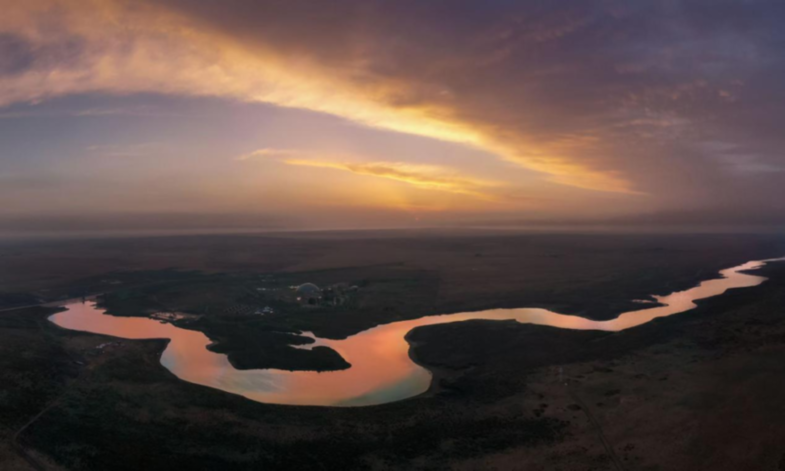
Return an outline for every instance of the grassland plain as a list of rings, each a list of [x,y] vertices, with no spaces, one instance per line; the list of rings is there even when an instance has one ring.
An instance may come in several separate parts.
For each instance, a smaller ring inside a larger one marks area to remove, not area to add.
[[[785,254],[783,239],[772,236],[512,235],[446,236],[436,233],[401,234],[385,232],[352,234],[311,234],[292,236],[218,236],[93,240],[47,241],[0,244],[0,303],[7,307],[39,300],[105,293],[100,302],[114,315],[145,316],[162,311],[193,313],[201,317],[178,322],[179,326],[202,331],[215,342],[211,349],[228,355],[234,367],[325,371],[345,368],[349,365],[330,349],[301,350],[291,346],[312,341],[296,334],[310,330],[320,337],[343,338],[379,324],[431,315],[503,307],[541,307],[602,320],[641,306],[633,301],[690,287],[700,280],[717,276],[718,270],[753,259]],[[283,303],[273,294],[307,281],[324,286],[344,282],[362,286],[354,301],[338,308],[304,309]],[[252,312],[268,304],[277,313],[261,317]]]
[[[427,394],[392,404],[360,408],[293,407],[266,405],[178,380],[158,363],[165,341],[121,341],[99,351],[95,347],[114,339],[60,329],[44,320],[53,310],[39,307],[0,312],[0,425],[4,446],[0,448],[0,469],[256,469],[262,465],[273,469],[655,469],[777,469],[785,463],[785,412],[781,403],[785,357],[785,267],[773,265],[763,269],[770,282],[704,302],[696,310],[620,333],[576,332],[504,322],[469,322],[420,328],[409,333],[413,358],[436,373],[434,384]],[[781,255],[777,239],[760,238],[745,244],[734,238],[699,243],[690,239],[635,238],[579,243],[571,254],[562,240],[561,278],[544,267],[541,272],[552,288],[529,272],[533,266],[547,267],[539,252],[554,240],[514,238],[447,241],[456,260],[447,264],[448,254],[432,254],[429,267],[415,255],[439,250],[434,240],[377,241],[373,244],[414,245],[412,261],[388,260],[382,265],[318,267],[318,256],[273,273],[325,283],[331,280],[368,280],[366,293],[378,293],[359,303],[357,312],[309,313],[276,328],[304,328],[339,337],[382,321],[462,309],[461,298],[470,306],[499,307],[513,299],[604,317],[603,309],[580,307],[580,292],[597,302],[623,305],[638,293],[662,293],[687,286],[718,269],[751,259]],[[179,276],[156,271],[163,267],[148,266],[144,281],[119,273],[121,289],[148,293],[152,286],[165,286]],[[483,304],[450,285],[468,286],[481,278],[472,274],[478,266],[490,280],[473,292],[496,289],[500,305]],[[216,275],[204,267],[182,266],[206,271],[179,280],[184,287],[207,276],[255,276],[265,272],[251,269]],[[75,287],[101,286],[102,274],[73,279]],[[419,273],[433,284],[407,298],[420,284],[395,280],[416,280]],[[531,280],[515,294],[507,277]],[[60,279],[51,282],[50,294],[68,284]],[[495,261],[469,265],[470,260],[487,258],[493,252]],[[666,287],[656,285],[672,273]],[[644,280],[628,280],[637,271]],[[516,250],[534,255],[513,257]]]

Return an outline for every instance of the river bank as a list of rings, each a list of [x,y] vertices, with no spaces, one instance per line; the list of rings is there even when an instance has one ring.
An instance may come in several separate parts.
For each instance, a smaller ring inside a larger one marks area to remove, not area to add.
[[[192,469],[242,469],[283,463],[329,469],[431,469],[436,466],[463,469],[524,467],[531,470],[578,469],[615,470],[595,427],[575,398],[588,408],[626,470],[677,469],[681,459],[694,470],[775,469],[782,457],[785,415],[782,404],[785,357],[785,266],[773,264],[759,272],[770,281],[702,302],[688,315],[667,317],[620,333],[562,330],[540,326],[481,321],[423,327],[413,331],[415,355],[439,374],[441,388],[406,401],[366,408],[318,408],[266,405],[178,380],[159,364],[166,341],[126,341],[94,354],[95,348],[112,340],[107,337],[59,329],[45,320],[53,311],[39,308],[0,314],[3,385],[42,385],[41,389],[8,390],[0,409],[5,424],[23,424],[60,393],[60,400],[19,437],[32,451],[62,467],[89,470],[141,468],[161,470],[185,463]],[[130,453],[123,443],[145,443],[146,454]],[[210,450],[211,459],[205,463],[203,450]],[[558,380],[569,379],[569,388]],[[26,351],[24,363],[18,353]]]
[[[48,320],[64,328],[132,339],[163,338],[171,340],[160,362],[181,379],[243,396],[259,402],[296,405],[353,406],[373,405],[402,400],[425,392],[431,386],[431,372],[411,360],[407,336],[412,329],[430,325],[477,320],[512,320],[521,323],[543,325],[572,330],[620,331],[647,323],[654,319],[687,312],[696,306],[695,301],[721,295],[730,289],[747,288],[765,282],[766,278],[749,274],[749,270],[763,267],[767,261],[753,261],[720,271],[721,277],[704,281],[690,289],[655,298],[658,303],[651,307],[620,314],[615,320],[596,321],[535,308],[499,309],[487,311],[431,316],[377,326],[342,340],[333,340],[313,337],[314,343],[299,346],[293,353],[315,352],[321,349],[342,357],[348,368],[328,372],[267,370],[238,370],[233,367],[226,356],[211,351],[209,339],[202,333],[149,319],[105,315],[97,305],[78,301],[65,305],[65,311],[51,316]],[[782,260],[772,260],[768,263],[776,263]]]

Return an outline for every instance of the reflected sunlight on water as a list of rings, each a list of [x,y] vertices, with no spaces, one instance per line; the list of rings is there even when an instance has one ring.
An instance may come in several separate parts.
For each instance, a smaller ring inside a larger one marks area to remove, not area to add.
[[[181,379],[244,396],[255,401],[280,404],[357,406],[386,403],[411,397],[426,392],[431,382],[431,373],[410,359],[406,334],[415,327],[477,319],[496,320],[509,320],[568,329],[618,331],[644,324],[656,318],[680,313],[694,308],[696,300],[720,295],[729,289],[757,286],[767,278],[743,273],[779,259],[753,261],[721,271],[722,278],[704,281],[694,288],[655,298],[663,305],[627,312],[612,320],[597,321],[536,308],[501,309],[424,317],[377,326],[342,340],[321,339],[308,334],[317,341],[306,348],[323,345],[334,349],[353,366],[346,370],[330,372],[296,372],[277,370],[237,370],[229,362],[226,356],[206,350],[211,341],[200,332],[177,328],[173,325],[146,318],[131,318],[106,315],[92,303],[70,302],[64,306],[69,310],[52,315],[49,319],[60,327],[132,339],[166,338],[171,340],[161,357],[161,363]]]

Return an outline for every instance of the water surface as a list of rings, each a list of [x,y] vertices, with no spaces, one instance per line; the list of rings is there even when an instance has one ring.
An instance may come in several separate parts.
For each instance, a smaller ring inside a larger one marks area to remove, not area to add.
[[[118,317],[107,315],[92,302],[70,302],[65,305],[67,309],[48,318],[60,327],[131,339],[166,338],[171,340],[162,355],[161,363],[181,379],[241,395],[259,402],[282,404],[335,406],[356,406],[386,403],[425,393],[431,382],[431,373],[411,360],[405,335],[415,327],[476,319],[497,320],[510,320],[567,329],[618,331],[641,325],[657,318],[684,312],[696,307],[694,301],[720,295],[729,289],[755,286],[765,281],[764,277],[743,273],[773,260],[753,261],[721,271],[721,278],[704,281],[694,288],[654,298],[662,305],[623,313],[613,320],[597,321],[536,308],[501,309],[432,316],[380,325],[342,340],[315,338],[316,342],[306,348],[322,344],[335,350],[352,365],[350,369],[332,372],[294,372],[279,370],[237,370],[229,362],[226,356],[206,350],[211,341],[201,332],[182,329],[170,324],[147,318]]]

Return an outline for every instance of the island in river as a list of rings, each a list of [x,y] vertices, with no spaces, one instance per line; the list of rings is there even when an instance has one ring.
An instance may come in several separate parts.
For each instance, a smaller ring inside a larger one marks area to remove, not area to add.
[[[32,464],[69,469],[252,469],[260,466],[332,469],[776,469],[783,464],[785,412],[781,403],[785,357],[785,269],[773,263],[754,274],[770,278],[766,283],[706,300],[691,311],[620,332],[574,331],[524,324],[480,320],[421,327],[408,334],[414,357],[435,374],[432,388],[424,395],[384,405],[358,408],[295,407],[263,404],[179,380],[159,364],[166,340],[123,340],[61,329],[46,321],[54,309],[41,307],[4,311],[0,317],[1,405],[2,469],[26,469]],[[43,298],[109,292],[138,300],[138,315],[147,316],[145,302],[164,302],[170,310],[189,312],[189,303],[210,308],[197,314],[238,330],[293,335],[306,329],[323,338],[345,338],[371,326],[438,313],[531,305],[602,321],[619,312],[649,307],[630,301],[687,289],[723,268],[783,254],[782,241],[774,237],[510,236],[373,235],[365,238],[315,237],[286,240],[259,238],[156,239],[72,242],[38,248],[4,246],[0,255],[14,270],[2,273],[12,302],[26,296]],[[243,295],[222,288],[237,284],[208,281],[238,280],[275,273],[282,283],[311,281],[321,285],[344,281],[365,285],[354,309],[294,311],[262,321],[244,320],[216,306],[238,304]],[[226,327],[223,348],[256,358]],[[261,355],[260,364],[282,361],[288,350]],[[357,249],[368,250],[369,265],[358,265]],[[273,267],[254,260],[268,249]],[[46,254],[58,263],[46,274]],[[127,268],[112,273],[107,265]],[[130,453],[141,445],[147,453]]]

